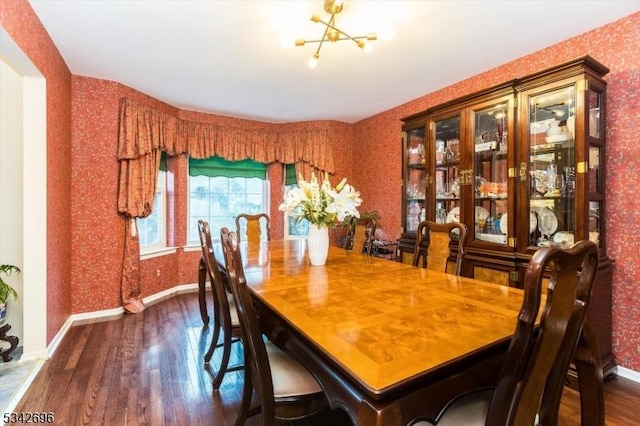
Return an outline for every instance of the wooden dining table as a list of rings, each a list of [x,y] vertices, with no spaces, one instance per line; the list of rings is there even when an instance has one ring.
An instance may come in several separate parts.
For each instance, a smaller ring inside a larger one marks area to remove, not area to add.
[[[325,266],[310,266],[305,240],[279,240],[248,246],[242,243],[241,252],[246,279],[254,297],[264,332],[276,344],[296,358],[318,378],[332,406],[344,408],[356,425],[406,425],[417,419],[435,420],[450,401],[464,392],[495,385],[514,330],[523,298],[523,290],[429,270],[331,247]]]

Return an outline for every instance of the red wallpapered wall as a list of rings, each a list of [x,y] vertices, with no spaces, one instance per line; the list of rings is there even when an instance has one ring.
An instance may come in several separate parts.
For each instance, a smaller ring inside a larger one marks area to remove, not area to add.
[[[607,93],[606,161],[607,207],[607,241],[608,253],[615,261],[613,276],[613,333],[614,351],[618,364],[640,372],[640,257],[640,198],[637,194],[637,179],[640,175],[640,12],[626,18],[549,47],[412,101],[354,124],[354,149],[365,154],[366,161],[361,161],[354,170],[356,187],[363,192],[366,208],[380,210],[385,234],[395,239],[401,231],[401,145],[400,141],[401,125],[400,119],[446,101],[588,54],[611,69],[605,78],[608,82]]]
[[[46,80],[47,138],[47,234],[42,236],[42,241],[47,243],[47,341],[51,340],[59,331],[71,313],[71,274],[72,252],[69,244],[72,226],[69,208],[72,199],[71,178],[69,171],[71,167],[71,74],[60,54],[28,3],[24,1],[0,1],[0,24],[43,75]]]
[[[272,128],[274,124],[179,110],[118,83],[71,75],[55,47],[25,0],[0,2],[0,23],[47,78],[48,140],[48,312],[47,339],[51,340],[71,313],[88,312],[119,306],[119,287],[123,248],[124,222],[117,213],[116,202],[118,165],[116,160],[118,103],[121,96],[187,119],[254,128]],[[616,260],[614,271],[614,351],[620,365],[640,372],[640,306],[638,295],[640,261],[634,256],[640,249],[637,227],[640,222],[640,197],[634,196],[630,178],[640,175],[640,108],[638,100],[640,89],[640,12],[627,18],[521,58],[352,125],[330,121],[282,124],[278,126],[299,126],[328,129],[333,146],[336,168],[336,181],[345,176],[362,192],[363,210],[380,210],[383,237],[394,239],[400,234],[401,118],[447,100],[587,54],[611,68],[608,77],[607,147],[608,222],[607,226],[609,255]],[[181,284],[195,282],[198,252],[179,249],[176,254],[145,260],[142,265],[143,297]],[[169,166],[175,170],[170,241],[180,248],[186,240],[186,160],[178,157]],[[276,216],[281,194],[275,189],[271,202],[271,215]],[[274,238],[282,237],[282,224],[274,220]],[[279,171],[270,168],[269,172],[277,180]],[[352,167],[356,157],[359,167]]]

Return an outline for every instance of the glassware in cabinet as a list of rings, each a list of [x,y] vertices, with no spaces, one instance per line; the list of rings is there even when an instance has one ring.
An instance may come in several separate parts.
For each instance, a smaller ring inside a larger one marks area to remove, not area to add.
[[[528,194],[530,217],[530,224],[528,235],[528,245],[537,247],[557,245],[567,246],[574,243],[576,231],[576,168],[575,139],[576,89],[573,83],[565,86],[527,95],[529,143],[529,156],[528,160],[529,182]]]
[[[481,106],[472,111],[473,133],[473,179],[472,183],[474,202],[474,236],[477,241],[508,245],[508,232],[509,190],[508,172],[509,166],[509,140],[513,123],[513,98],[503,98],[486,105]]]
[[[442,223],[461,220],[460,213],[461,188],[460,175],[460,157],[461,153],[460,132],[460,116],[433,121],[435,148],[435,170],[434,174],[435,200],[434,209],[431,213],[437,223]]]
[[[421,219],[421,215],[426,206],[426,195],[427,175],[428,171],[426,162],[425,141],[425,131],[424,127],[420,127],[404,132],[404,184],[405,189],[404,200],[404,214],[403,223],[405,232],[415,232]]]

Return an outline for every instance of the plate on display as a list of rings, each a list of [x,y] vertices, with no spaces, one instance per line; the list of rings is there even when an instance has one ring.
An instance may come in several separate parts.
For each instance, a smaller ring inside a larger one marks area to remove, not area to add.
[[[500,229],[501,233],[506,234],[508,233],[508,228],[507,213],[505,213],[501,216],[500,223]],[[537,226],[537,219],[536,215],[532,212],[530,212],[530,233],[534,232]]]
[[[447,214],[446,221],[447,223],[454,222],[460,222],[460,207],[455,207]],[[491,214],[484,208],[480,206],[476,206],[475,213],[478,218],[480,214],[485,219]]]
[[[558,225],[558,221],[556,216],[553,211],[547,208],[539,207],[535,209],[537,216],[537,221],[540,232],[546,235],[550,235],[556,232]],[[544,232],[541,228],[545,223],[548,224],[548,229],[544,229]]]
[[[455,207],[450,211],[449,212],[446,217],[446,223],[455,222],[459,222],[460,220],[460,209],[459,207]]]

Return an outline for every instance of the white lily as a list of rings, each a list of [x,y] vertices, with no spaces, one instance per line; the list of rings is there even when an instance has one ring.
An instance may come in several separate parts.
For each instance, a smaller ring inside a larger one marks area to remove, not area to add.
[[[359,197],[360,193],[356,191],[351,185],[344,184],[344,187],[339,192],[335,190],[328,190],[327,193],[333,198],[333,202],[328,205],[326,209],[327,212],[337,214],[338,221],[343,221],[346,216],[354,216],[359,218],[360,214],[356,208],[361,205],[362,201]]]
[[[309,220],[310,222],[319,226],[332,226],[338,221],[342,221],[348,216],[360,217],[357,207],[361,205],[360,193],[346,183],[346,178],[342,179],[336,188],[332,188],[327,173],[320,183],[315,174],[312,174],[311,179],[306,182],[300,175],[297,187],[289,189],[284,195],[282,203],[278,210],[285,211],[293,217]]]

